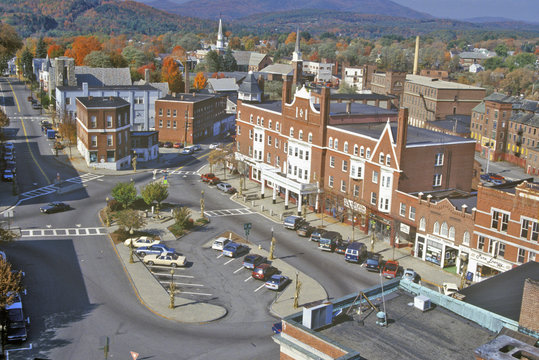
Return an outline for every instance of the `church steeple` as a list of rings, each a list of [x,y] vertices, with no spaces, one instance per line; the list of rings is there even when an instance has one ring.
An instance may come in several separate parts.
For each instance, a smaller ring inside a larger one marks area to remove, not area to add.
[[[300,38],[299,25],[296,34],[296,40],[295,49],[293,53],[292,62],[293,67],[294,65],[293,80],[293,84],[299,84],[303,83],[303,63],[302,56],[300,48]]]
[[[224,39],[222,29],[222,24],[221,15],[219,19],[219,24],[217,38],[216,48],[219,50],[224,50],[225,46],[224,45]]]
[[[300,48],[300,37],[299,26],[297,27],[296,38],[295,49],[293,53],[293,57],[292,61],[296,62],[301,61],[302,61],[302,54]]]

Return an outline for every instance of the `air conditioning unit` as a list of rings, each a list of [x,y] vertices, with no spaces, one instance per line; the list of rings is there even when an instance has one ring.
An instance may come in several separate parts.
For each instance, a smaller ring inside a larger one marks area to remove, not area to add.
[[[430,309],[431,307],[431,299],[423,295],[419,295],[419,296],[414,297],[414,306],[422,311],[426,311]]]
[[[314,329],[315,330],[324,326],[331,324],[333,317],[333,304],[330,302],[323,302],[325,303],[316,306],[308,307],[304,307],[303,314],[302,325],[310,329]]]

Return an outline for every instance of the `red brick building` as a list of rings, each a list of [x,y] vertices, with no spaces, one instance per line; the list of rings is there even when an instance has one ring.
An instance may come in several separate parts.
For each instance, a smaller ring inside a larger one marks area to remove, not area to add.
[[[291,81],[285,80],[283,84],[283,100],[259,103],[238,101],[236,148],[236,158],[247,166],[251,178],[261,183],[261,197],[269,187],[273,198],[284,197],[286,210],[291,202],[296,205],[298,213],[302,213],[304,204],[318,211],[324,211],[343,220],[359,222],[365,231],[369,220],[370,228],[385,240],[394,239],[395,231],[391,216],[398,210],[398,205],[394,200],[394,191],[413,192],[451,189],[470,190],[473,170],[474,141],[418,128],[407,127],[407,110],[402,108],[396,121],[396,112],[361,104],[330,103],[329,89],[323,88],[319,95],[302,88],[291,94]]]
[[[130,112],[130,103],[119,97],[93,97],[77,97],[77,147],[82,156],[84,157],[88,166],[117,170],[131,167],[131,157],[130,120],[129,116]]]
[[[227,117],[226,111],[226,96],[214,94],[202,94],[194,93],[190,94],[184,93],[172,94],[156,100],[155,105],[156,113],[155,127],[159,134],[159,141],[182,142],[193,144],[203,139],[214,135],[214,128],[219,122]]]

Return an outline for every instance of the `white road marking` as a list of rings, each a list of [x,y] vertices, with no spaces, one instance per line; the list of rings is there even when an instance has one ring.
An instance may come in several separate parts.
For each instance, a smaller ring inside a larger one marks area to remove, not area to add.
[[[235,260],[235,258],[233,258],[229,260],[222,265],[226,265]]]
[[[243,266],[233,272],[235,274],[242,270],[244,267]]]
[[[251,277],[250,275],[250,277],[244,280],[244,282],[246,282],[254,278]]]
[[[223,255],[223,253],[222,253],[216,257],[218,259],[222,257]]]
[[[175,282],[176,285],[188,286],[197,287],[204,287],[204,285],[203,284],[199,284],[183,283]],[[163,283],[170,284],[170,281],[160,281],[160,283]]]
[[[180,294],[198,295],[203,296],[213,296],[212,294],[204,293],[190,292],[180,291]]]
[[[59,236],[85,236],[104,235],[108,232],[106,228],[73,228],[51,229],[50,227],[46,229],[21,229],[21,237],[36,237]]]
[[[256,289],[253,291],[256,292],[265,286],[265,283],[264,283]]]

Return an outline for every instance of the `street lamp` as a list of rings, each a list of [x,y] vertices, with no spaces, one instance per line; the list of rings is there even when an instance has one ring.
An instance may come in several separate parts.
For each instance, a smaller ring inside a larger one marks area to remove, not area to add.
[[[133,256],[134,251],[133,240],[133,229],[132,229],[129,231],[130,235],[130,241],[129,245],[130,249],[130,254],[129,263],[134,263]]]
[[[169,307],[170,309],[174,309],[175,307],[175,292],[174,273],[174,268],[172,268],[170,272],[171,276],[170,291],[170,302]]]
[[[109,204],[109,197],[106,197],[105,217],[106,226],[109,227],[110,225]]]
[[[489,173],[489,169],[490,155],[491,143],[489,142],[485,144],[487,147],[487,156],[486,171],[487,175]]]
[[[275,245],[276,241],[274,235],[274,229],[272,226],[271,231],[271,241],[270,250],[269,259],[272,260],[274,259],[274,255]]]

